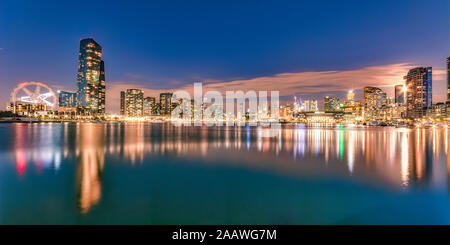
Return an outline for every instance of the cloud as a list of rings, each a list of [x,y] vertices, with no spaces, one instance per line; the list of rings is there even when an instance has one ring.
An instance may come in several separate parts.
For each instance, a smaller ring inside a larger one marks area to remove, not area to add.
[[[241,90],[245,92],[249,90],[262,91],[279,91],[281,97],[288,97],[294,95],[300,95],[306,98],[321,98],[325,95],[338,96],[343,96],[348,89],[358,90],[361,98],[361,90],[366,86],[375,86],[385,89],[389,94],[393,95],[393,86],[404,82],[403,78],[407,73],[414,66],[408,63],[400,63],[377,66],[372,66],[359,69],[335,71],[317,71],[293,73],[284,73],[242,80],[207,82],[203,84],[203,93],[212,90],[217,90],[223,94],[227,91],[232,91]],[[159,93],[167,91],[161,90],[148,89],[145,85],[137,83],[115,82],[117,83],[110,83],[107,93],[107,108],[114,112],[119,111],[120,99],[120,91],[129,88],[140,88],[144,90],[145,96],[153,96],[159,98]],[[433,71],[434,88],[436,99],[441,100],[445,95],[436,94],[440,92],[440,86],[436,86],[436,82],[440,80],[445,80],[444,76],[446,71],[442,70]],[[193,84],[178,87],[171,90],[185,90],[193,95]]]

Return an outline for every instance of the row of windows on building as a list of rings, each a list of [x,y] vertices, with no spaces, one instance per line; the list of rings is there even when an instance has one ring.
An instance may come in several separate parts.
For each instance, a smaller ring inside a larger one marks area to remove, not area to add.
[[[120,96],[120,114],[131,117],[135,117],[156,115],[169,116],[174,108],[179,104],[176,103],[172,103],[172,96],[173,94],[169,92],[160,94],[159,103],[157,103],[155,97],[144,97],[143,91],[139,89],[128,89],[125,91],[121,91]]]

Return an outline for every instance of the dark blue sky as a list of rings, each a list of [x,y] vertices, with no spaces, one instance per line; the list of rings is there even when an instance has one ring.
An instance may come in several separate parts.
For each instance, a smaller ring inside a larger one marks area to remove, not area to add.
[[[329,1],[136,1],[72,1],[0,0],[0,84],[3,98],[19,81],[34,80],[75,89],[75,83],[79,38],[94,37],[103,47],[108,82],[132,82],[142,84],[151,89],[167,89],[205,79],[227,81],[235,79],[246,79],[288,72],[295,72],[358,69],[370,66],[400,63],[410,63],[414,65],[429,65],[443,70],[445,57],[449,56],[450,5],[448,0],[433,0],[429,1],[401,0],[353,1],[349,0]]]

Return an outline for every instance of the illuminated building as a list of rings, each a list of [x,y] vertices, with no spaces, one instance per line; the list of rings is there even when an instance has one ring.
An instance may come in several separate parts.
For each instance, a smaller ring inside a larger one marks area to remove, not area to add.
[[[350,101],[354,101],[355,97],[355,94],[353,90],[350,90],[347,94],[347,100]]]
[[[139,89],[127,89],[127,90],[124,95],[125,95],[124,104],[124,115],[131,117],[139,117],[143,115],[143,102],[144,100],[143,95],[143,91]]]
[[[307,123],[314,123],[327,124],[331,124],[335,123],[338,117],[342,115],[339,114],[323,112],[316,112],[312,113],[310,112],[306,112],[308,113],[304,113],[304,117]]]
[[[105,82],[104,61],[101,60],[102,54],[102,47],[91,38],[90,38],[80,40],[79,62],[78,66],[77,83],[78,87],[77,94],[77,103],[85,112],[97,114],[105,114]]]
[[[195,114],[195,101],[193,98],[190,102],[191,112],[191,118],[194,119],[194,114],[195,116],[194,112]]]
[[[292,112],[291,107],[290,105],[286,105],[284,106],[280,106],[279,110],[279,114],[280,118],[284,119],[286,120],[291,118],[292,116]]]
[[[292,107],[294,112],[300,112],[302,110],[301,107],[302,102],[300,98],[298,100],[296,96],[294,96],[294,100],[293,107]]]
[[[156,101],[154,97],[145,97],[143,101],[143,115],[147,116],[152,115],[156,115]]]
[[[344,103],[344,108],[345,106],[348,110],[349,109],[353,107],[356,106],[357,102],[355,100],[355,94],[353,90],[350,90],[347,94],[347,99]],[[350,110],[353,111],[353,109]]]
[[[16,114],[26,116],[32,116],[38,112],[43,112],[48,110],[46,109],[48,109],[46,104],[31,103],[23,102],[14,102],[10,103],[8,108],[9,110],[10,111],[14,113],[14,109]]]
[[[59,91],[58,104],[60,108],[72,108],[76,107],[76,94],[75,92],[63,91]]]
[[[407,117],[411,119],[416,119],[425,116],[427,109],[432,107],[432,67],[418,67],[410,70],[405,78],[407,90],[406,95]]]
[[[341,103],[339,107],[341,111],[352,114],[356,117],[358,117],[362,116],[362,107],[360,102],[358,101],[346,101],[345,103]]]
[[[318,111],[318,105],[317,100],[304,100],[301,105],[300,109],[304,112],[313,112]]]
[[[330,112],[339,111],[339,100],[338,98],[328,97],[330,96],[325,96],[324,99],[324,110]]]
[[[427,112],[427,116],[436,119],[441,118],[445,118],[448,116],[447,113],[447,107],[445,103],[440,102],[435,104],[430,108],[428,108]]]
[[[121,91],[120,94],[120,115],[125,115],[125,107],[126,95],[125,91]]]
[[[172,96],[173,94],[169,92],[165,93],[161,93],[160,96],[160,115],[167,116],[171,114],[172,108]]]
[[[386,93],[381,90],[381,89],[374,87],[365,87],[364,90],[364,99],[365,107],[368,109],[380,109],[385,103],[386,97]]]
[[[155,106],[154,110],[155,108],[155,115],[160,115],[160,103],[156,103]]]
[[[395,98],[391,97],[386,97],[385,102],[385,104],[386,106],[395,104]]]
[[[403,85],[396,85],[395,88],[395,103],[398,104],[403,105],[405,102],[405,86]]]
[[[379,120],[380,118],[378,114],[382,108],[386,105],[386,93],[381,90],[380,88],[372,87],[365,87],[364,90],[364,100],[365,114],[364,116],[366,120]]]

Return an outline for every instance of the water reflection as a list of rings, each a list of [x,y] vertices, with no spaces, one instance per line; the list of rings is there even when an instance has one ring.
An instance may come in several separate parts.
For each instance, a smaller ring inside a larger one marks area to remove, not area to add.
[[[81,213],[87,213],[91,208],[99,202],[101,195],[101,175],[104,165],[105,150],[104,147],[104,132],[103,128],[97,125],[83,124],[78,124],[77,129],[76,150],[77,154],[78,172],[79,177],[77,179],[79,183],[79,201],[78,206],[80,209]]]
[[[56,172],[76,158],[78,205],[81,213],[87,213],[100,201],[102,194],[102,173],[105,166],[105,158],[110,157],[130,166],[150,164],[149,157],[173,157],[179,159],[197,160],[202,164],[240,167],[300,176],[313,176],[322,175],[364,180],[398,189],[425,188],[449,188],[448,180],[450,163],[448,153],[450,145],[448,128],[419,129],[369,128],[306,128],[302,125],[288,125],[279,130],[278,137],[270,138],[263,137],[268,129],[248,127],[175,127],[169,124],[130,123],[126,124],[113,123],[106,124],[84,123],[66,124],[13,124],[11,133],[13,141],[8,151],[12,152],[19,178],[29,171],[39,172],[46,168]]]

